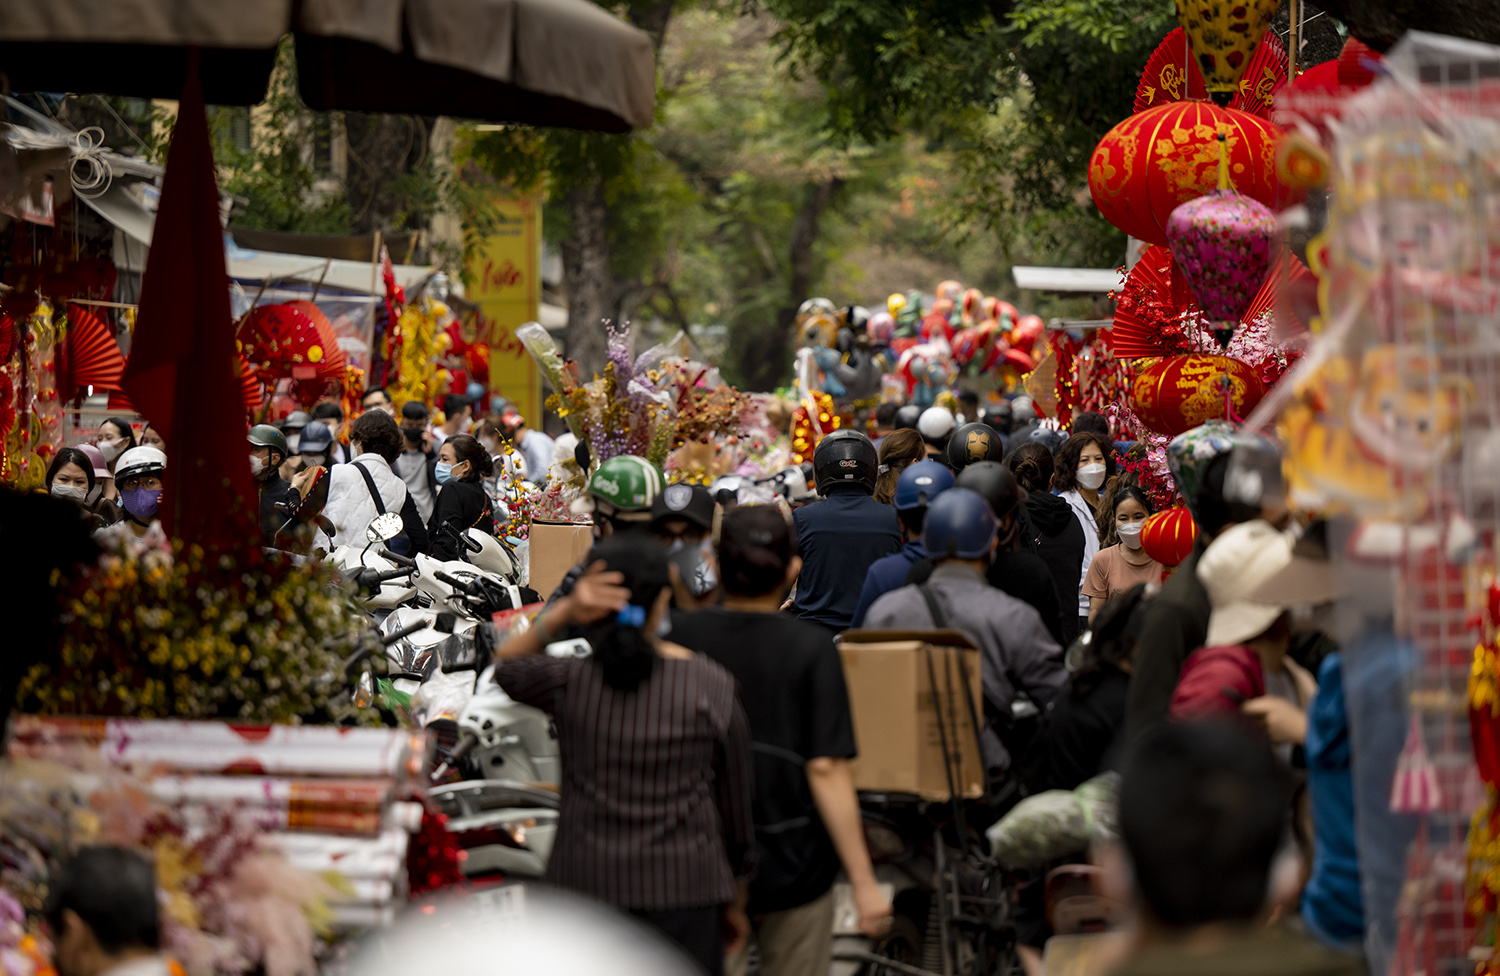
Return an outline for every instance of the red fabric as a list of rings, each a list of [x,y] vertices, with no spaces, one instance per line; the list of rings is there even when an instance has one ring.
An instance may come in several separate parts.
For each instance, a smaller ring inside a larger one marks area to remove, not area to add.
[[[1203,719],[1233,713],[1237,715],[1243,702],[1266,694],[1261,661],[1256,651],[1244,644],[1202,648],[1190,655],[1183,667],[1170,708],[1170,717],[1175,720]]]
[[[238,524],[225,513],[258,511],[243,435],[247,428],[237,363],[214,166],[196,57],[193,53],[168,158],[151,249],[142,282],[137,328],[122,383],[126,396],[164,437],[171,461],[166,467],[161,514],[164,529],[172,536],[210,548],[233,550],[256,543],[258,518]]]

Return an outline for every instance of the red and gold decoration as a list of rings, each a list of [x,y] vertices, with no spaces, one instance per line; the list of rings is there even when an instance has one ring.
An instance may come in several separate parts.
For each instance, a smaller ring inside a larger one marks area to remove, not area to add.
[[[1236,92],[1241,78],[1249,67],[1257,47],[1265,36],[1280,0],[1175,0],[1178,18],[1192,45],[1193,52],[1210,94],[1228,96]]]
[[[1139,83],[1133,110],[1137,112],[1169,102],[1188,100],[1206,100],[1209,96],[1202,72],[1193,57],[1187,38],[1180,27],[1174,29],[1159,45],[1148,60]],[[1276,94],[1287,82],[1287,59],[1285,50],[1276,34],[1267,32],[1256,48],[1255,53],[1240,79],[1229,107],[1270,119]]]
[[[1116,227],[1148,243],[1166,245],[1166,223],[1175,207],[1219,188],[1221,143],[1232,188],[1274,209],[1292,202],[1288,190],[1279,183],[1275,169],[1275,145],[1283,132],[1271,122],[1238,110],[1220,108],[1208,102],[1186,101],[1165,104],[1130,116],[1111,129],[1094,149],[1089,168],[1089,191],[1102,214]]]
[[[1165,566],[1172,567],[1179,565],[1191,553],[1197,537],[1197,527],[1188,508],[1176,507],[1152,514],[1143,525],[1141,535],[1141,547],[1150,557]]]
[[[305,404],[310,404],[323,395],[330,380],[342,384],[346,374],[346,359],[329,320],[312,302],[296,301],[287,303],[257,306],[240,320],[236,336],[241,355],[261,381],[294,380],[293,393]],[[263,397],[250,395],[247,383],[245,400],[255,399],[258,406]]]
[[[1137,376],[1132,386],[1131,397],[1135,413],[1152,431],[1168,436],[1175,436],[1212,419],[1242,419],[1260,400],[1266,391],[1261,379],[1248,364],[1226,356],[1191,354],[1167,358],[1148,367]]]
[[[816,415],[810,414],[808,403],[800,403],[793,413],[792,430],[792,463],[800,463],[811,460],[818,441],[827,434],[840,428],[843,419],[835,412],[832,399],[828,394],[816,391],[811,393],[812,405],[816,410]]]
[[[1487,590],[1486,625],[1483,629],[1483,640],[1476,646],[1467,691],[1469,726],[1475,764],[1484,787],[1484,801],[1472,818],[1468,841],[1465,893],[1467,913],[1476,926],[1475,952],[1477,976],[1493,976],[1500,971],[1500,961],[1495,954],[1500,913],[1500,645],[1495,638],[1500,622],[1500,584],[1492,579]],[[1488,953],[1480,960],[1482,950]]]
[[[1187,279],[1199,306],[1209,321],[1221,346],[1226,348],[1235,325],[1241,320],[1266,282],[1275,254],[1278,227],[1275,213],[1260,202],[1237,192],[1221,189],[1178,206],[1169,217],[1167,233],[1174,261]]]

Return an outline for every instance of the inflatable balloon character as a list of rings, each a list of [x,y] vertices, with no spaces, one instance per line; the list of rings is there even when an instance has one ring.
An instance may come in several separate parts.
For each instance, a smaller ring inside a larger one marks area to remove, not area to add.
[[[982,305],[984,298],[983,293],[978,289],[970,288],[963,293],[959,307],[961,324],[966,327],[972,326],[983,320]]]
[[[964,375],[977,376],[987,373],[1005,356],[1009,346],[995,322],[987,320],[962,330],[955,335],[952,345],[952,359]]]
[[[1021,317],[1009,334],[1008,340],[1011,347],[1027,353],[1035,353],[1038,343],[1042,343],[1045,332],[1045,325],[1041,317],[1033,314]]]
[[[913,291],[902,297],[899,306],[891,310],[896,322],[896,340],[919,340],[921,321],[923,317],[921,292]],[[893,348],[900,348],[897,342],[892,342]],[[901,296],[893,295],[890,302]]]
[[[956,305],[951,299],[940,298],[935,301],[932,310],[921,321],[920,337],[923,342],[943,341],[951,344],[955,332],[953,321],[956,314]]]
[[[904,350],[895,370],[906,382],[907,402],[924,408],[932,405],[939,393],[948,389],[956,377],[956,373],[947,343],[924,343]]]
[[[941,282],[936,287],[935,294],[936,300],[949,299],[956,307],[962,300],[964,290],[963,285],[958,281],[949,279]]]

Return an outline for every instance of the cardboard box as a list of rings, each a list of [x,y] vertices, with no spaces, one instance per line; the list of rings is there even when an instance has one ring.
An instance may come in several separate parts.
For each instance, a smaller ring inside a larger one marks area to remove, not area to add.
[[[840,646],[859,754],[851,769],[858,790],[917,794],[932,801],[950,798],[949,773],[953,775],[962,796],[972,798],[983,795],[983,769],[974,727],[975,717],[982,724],[984,716],[979,651],[957,631],[891,631],[859,630],[844,632]],[[965,702],[966,688],[960,668],[966,669],[972,712]],[[950,760],[945,773],[944,743]]]
[[[546,601],[570,569],[582,561],[593,545],[592,528],[588,523],[533,521],[529,533],[530,586]]]

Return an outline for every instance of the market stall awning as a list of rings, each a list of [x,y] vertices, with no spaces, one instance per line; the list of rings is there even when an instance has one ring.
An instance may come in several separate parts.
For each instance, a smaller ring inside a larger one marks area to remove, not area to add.
[[[382,280],[369,262],[230,248],[226,254],[230,278],[243,282],[293,282],[312,285],[321,282],[324,288],[364,294],[383,294]],[[396,283],[409,293],[433,274],[433,266],[393,265]]]
[[[1012,275],[1017,287],[1021,289],[1047,292],[1106,293],[1120,290],[1123,285],[1123,275],[1118,269],[1086,269],[1028,266],[1013,266]]]
[[[0,0],[0,67],[12,91],[65,91],[176,99],[182,92],[189,50],[199,48],[203,93],[210,105],[252,105],[265,99],[277,47],[287,33],[294,36],[301,96],[314,109],[423,114],[618,132],[649,125],[654,117],[655,71],[651,37],[586,0],[145,0]]]

